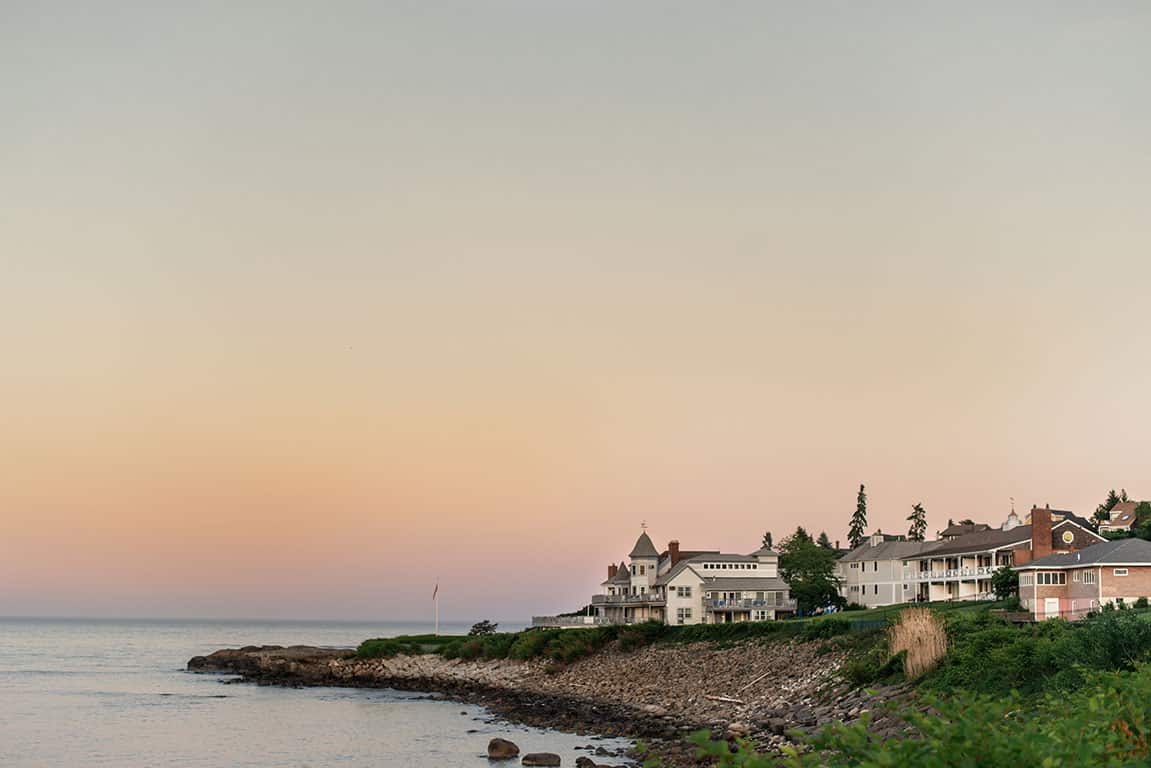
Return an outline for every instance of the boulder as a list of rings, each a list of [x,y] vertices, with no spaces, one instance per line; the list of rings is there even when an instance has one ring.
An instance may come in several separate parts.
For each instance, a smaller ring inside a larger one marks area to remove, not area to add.
[[[560,766],[561,762],[560,756],[554,753],[540,752],[542,753],[529,753],[523,757],[521,763],[525,766],[543,766],[547,767]]]
[[[517,757],[520,751],[518,746],[514,743],[508,740],[496,737],[490,740],[487,751],[489,760],[502,760],[511,759]]]
[[[584,755],[576,759],[575,764],[577,768],[598,768],[597,764],[592,760]]]

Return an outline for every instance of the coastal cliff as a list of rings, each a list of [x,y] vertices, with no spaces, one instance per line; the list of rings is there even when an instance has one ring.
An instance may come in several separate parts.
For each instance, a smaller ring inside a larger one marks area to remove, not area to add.
[[[838,672],[846,653],[818,642],[793,640],[784,642],[699,643],[651,646],[628,652],[612,648],[564,666],[541,660],[462,660],[427,654],[359,660],[352,651],[268,646],[224,650],[190,660],[189,671],[238,673],[244,681],[274,685],[376,687],[439,693],[457,699],[481,703],[500,716],[532,725],[663,742],[659,750],[671,764],[689,764],[690,748],[675,746],[690,732],[706,729],[718,736],[750,736],[769,749],[784,745],[791,730],[809,731],[830,721],[850,722],[872,711],[874,728],[893,733],[903,728],[878,707],[904,691],[886,686],[866,693],[840,682]]]

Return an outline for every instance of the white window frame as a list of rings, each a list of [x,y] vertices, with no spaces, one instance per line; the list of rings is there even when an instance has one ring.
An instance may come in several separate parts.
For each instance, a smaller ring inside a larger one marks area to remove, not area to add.
[[[1118,577],[1127,577],[1129,574],[1129,568],[1113,568],[1113,576]]]

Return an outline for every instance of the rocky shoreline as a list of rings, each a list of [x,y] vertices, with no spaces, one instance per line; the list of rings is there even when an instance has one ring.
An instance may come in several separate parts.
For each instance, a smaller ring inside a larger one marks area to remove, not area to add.
[[[237,674],[242,681],[268,685],[366,687],[437,693],[456,700],[479,704],[500,717],[525,724],[571,732],[644,740],[669,768],[696,765],[693,746],[683,740],[690,733],[706,729],[718,738],[749,737],[770,751],[789,743],[792,730],[810,731],[832,721],[850,722],[871,711],[873,729],[882,734],[901,732],[904,726],[880,706],[906,693],[902,688],[856,691],[839,681],[838,672],[846,654],[832,646],[816,642],[744,642],[731,644],[658,645],[631,652],[609,650],[562,667],[546,661],[469,661],[424,655],[358,660],[351,651],[305,647],[254,646],[219,651],[189,660],[189,671]]]

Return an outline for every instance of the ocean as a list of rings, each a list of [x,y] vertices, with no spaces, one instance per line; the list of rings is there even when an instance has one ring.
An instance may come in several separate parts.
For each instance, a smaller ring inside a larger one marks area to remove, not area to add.
[[[291,689],[227,683],[228,676],[185,673],[187,659],[221,648],[253,644],[356,646],[362,639],[431,631],[420,624],[264,621],[0,619],[0,764],[3,768],[66,766],[184,766],[190,768],[260,768],[420,766],[458,768],[486,765],[486,743],[496,735],[516,741],[523,752],[546,751],[560,753],[564,765],[573,765],[580,745],[625,746],[621,740],[601,740],[497,722],[483,708],[399,691],[326,688]],[[466,625],[441,625],[441,633],[464,634]],[[624,762],[596,757],[600,763]]]

